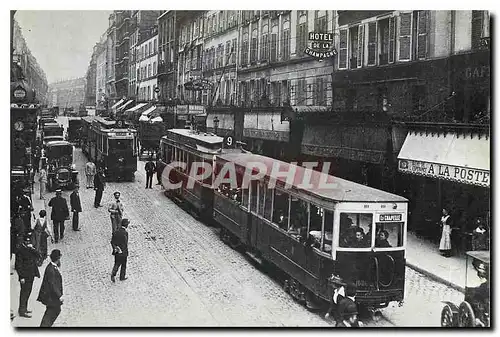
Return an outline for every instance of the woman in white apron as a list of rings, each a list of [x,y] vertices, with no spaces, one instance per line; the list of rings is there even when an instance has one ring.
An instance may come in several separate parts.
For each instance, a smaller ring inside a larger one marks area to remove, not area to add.
[[[442,212],[443,216],[442,216],[440,221],[442,229],[442,233],[440,242],[439,249],[442,255],[449,257],[451,254],[451,220],[447,210],[443,208]]]

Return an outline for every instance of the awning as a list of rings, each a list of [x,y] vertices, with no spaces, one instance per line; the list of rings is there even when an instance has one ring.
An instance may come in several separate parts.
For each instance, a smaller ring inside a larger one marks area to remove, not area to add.
[[[122,110],[128,106],[134,101],[132,100],[127,101],[125,104],[124,104],[120,106],[115,110],[120,111]]]
[[[434,135],[411,131],[407,136],[398,156],[398,169],[401,172],[460,182],[468,184],[477,185],[486,187],[490,187],[490,139],[484,136],[479,137],[475,134],[471,137],[470,135],[447,134],[434,134]]]
[[[163,119],[159,116],[156,117],[151,119],[151,123],[158,123],[163,122]]]
[[[125,111],[128,112],[133,112],[143,107],[149,103],[140,103],[134,106],[135,107],[130,108],[127,110]]]
[[[151,106],[151,107],[144,111],[141,115],[143,116],[147,116],[151,113],[156,109],[156,106]]]
[[[117,108],[116,107],[124,102],[124,99],[122,99],[120,100],[111,107],[111,109]]]
[[[149,121],[149,118],[147,117],[148,116],[142,115],[139,117],[139,121],[141,121],[145,122]]]

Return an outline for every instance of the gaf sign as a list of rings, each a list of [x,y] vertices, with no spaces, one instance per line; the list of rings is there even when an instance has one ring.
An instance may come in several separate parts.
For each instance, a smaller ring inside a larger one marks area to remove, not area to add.
[[[320,33],[310,32],[309,35],[310,47],[307,47],[303,52],[313,57],[321,59],[326,58],[332,57],[337,54],[336,50],[333,47],[333,33]]]

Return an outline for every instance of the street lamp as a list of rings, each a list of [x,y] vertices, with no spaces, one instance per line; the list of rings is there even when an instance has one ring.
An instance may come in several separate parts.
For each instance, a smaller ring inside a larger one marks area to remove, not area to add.
[[[219,127],[219,122],[220,122],[217,116],[216,116],[213,118],[214,132],[217,136],[218,125]]]

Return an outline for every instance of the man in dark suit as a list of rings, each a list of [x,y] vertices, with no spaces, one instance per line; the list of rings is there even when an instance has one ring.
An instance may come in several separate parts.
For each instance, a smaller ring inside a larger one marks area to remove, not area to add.
[[[40,327],[51,327],[57,318],[61,311],[61,306],[64,300],[63,295],[62,277],[59,269],[61,265],[60,258],[61,260],[61,251],[55,248],[50,255],[51,263],[48,264],[45,271],[38,298],[37,300],[46,306],[46,310],[41,322]]]
[[[19,307],[18,312],[20,317],[30,318],[33,316],[29,315],[32,311],[27,309],[28,301],[32,291],[33,282],[35,277],[40,277],[40,275],[37,264],[39,254],[32,244],[31,245],[30,235],[25,235],[23,242],[19,245],[16,253],[15,266],[16,271],[17,271],[21,288],[20,291]]]
[[[64,237],[64,232],[65,228],[64,224],[65,220],[69,218],[69,211],[66,199],[62,196],[62,192],[59,188],[56,192],[56,196],[51,199],[48,204],[49,207],[52,207],[51,215],[51,219],[53,222],[53,230],[55,243],[58,243],[59,239],[59,234],[61,239],[65,238]]]
[[[103,193],[105,186],[105,180],[104,173],[102,168],[99,168],[97,173],[94,177],[94,189],[96,192],[95,196],[94,205],[95,208],[102,207],[101,202]]]
[[[111,243],[113,250],[113,255],[115,256],[115,260],[112,272],[111,278],[112,282],[115,282],[115,277],[120,267],[120,280],[126,280],[126,269],[128,253],[128,234],[127,230],[129,223],[128,219],[124,218],[121,223],[121,227],[113,233]]]
[[[72,222],[72,226],[74,231],[80,231],[79,226],[79,212],[82,212],[81,201],[80,202],[79,190],[79,186],[75,184],[74,190],[70,196],[70,201],[71,209],[73,213]]]
[[[149,188],[151,189],[152,187],[152,178],[154,173],[156,169],[156,167],[153,161],[151,156],[148,161],[145,165],[146,177],[146,189]]]

